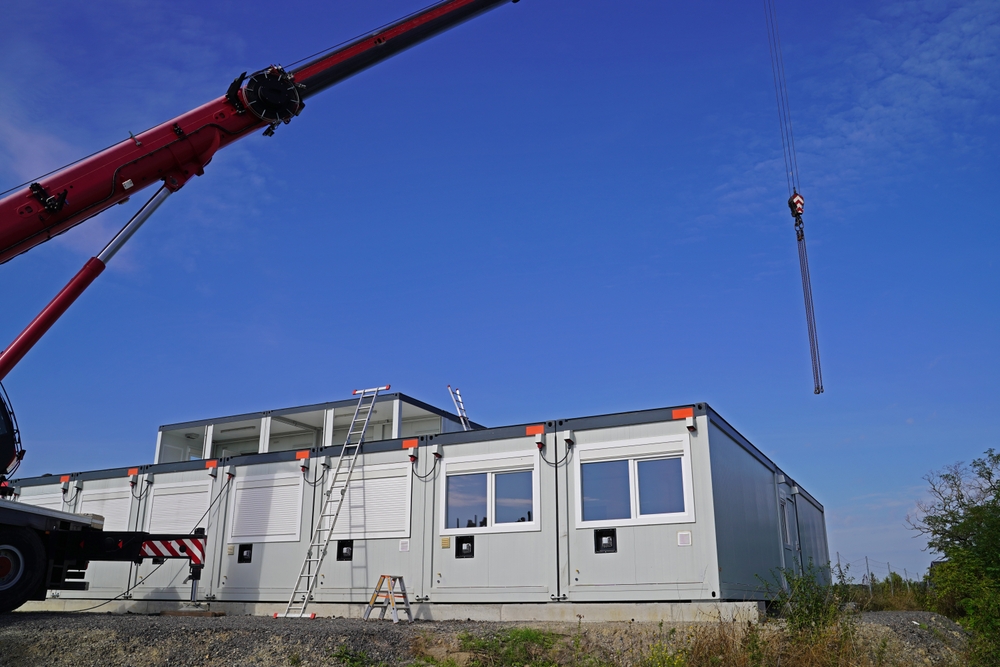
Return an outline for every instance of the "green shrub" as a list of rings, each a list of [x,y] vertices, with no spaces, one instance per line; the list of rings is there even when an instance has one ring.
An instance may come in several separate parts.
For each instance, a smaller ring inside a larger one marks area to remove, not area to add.
[[[786,620],[789,631],[796,636],[814,634],[836,623],[843,615],[843,599],[838,593],[838,587],[828,584],[829,578],[827,569],[818,567],[811,560],[800,575],[795,568],[783,568],[777,571],[774,577],[775,582],[763,582],[780,615]]]
[[[672,649],[664,642],[658,641],[650,646],[650,650],[640,663],[641,667],[685,667],[687,663],[684,652],[680,650]]]
[[[931,587],[928,596],[933,608],[956,619],[972,632],[969,654],[970,664],[983,667],[997,667],[1000,663],[1000,454],[990,448],[983,458],[974,460],[970,467],[958,463],[924,477],[929,484],[930,502],[917,503],[921,514],[910,521],[911,527],[928,537],[928,548],[946,556],[947,562],[934,566],[928,578]]]

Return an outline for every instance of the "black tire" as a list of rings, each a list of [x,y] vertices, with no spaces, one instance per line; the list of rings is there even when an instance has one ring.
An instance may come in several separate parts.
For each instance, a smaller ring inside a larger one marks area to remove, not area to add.
[[[23,604],[37,591],[43,580],[46,562],[44,546],[35,531],[24,528],[5,528],[0,528],[0,613],[6,613],[15,610]]]

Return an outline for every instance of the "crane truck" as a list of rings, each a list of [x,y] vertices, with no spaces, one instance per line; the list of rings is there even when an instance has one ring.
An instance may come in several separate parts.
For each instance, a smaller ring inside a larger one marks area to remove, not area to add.
[[[444,0],[324,53],[293,70],[274,65],[236,77],[221,96],[209,102],[33,182],[0,199],[0,265],[156,184],[156,192],[96,257],[92,257],[48,305],[0,355],[0,382],[105,268],[107,263],[163,202],[195,176],[201,176],[217,151],[258,131],[268,136],[301,114],[308,98],[406,49],[511,0]],[[29,600],[44,600],[47,590],[86,590],[85,573],[89,561],[141,561],[145,558],[185,558],[190,562],[193,600],[204,557],[204,533],[160,535],[134,531],[104,531],[102,517],[79,515],[13,502],[13,489],[6,481],[25,455],[10,399],[0,384],[0,613],[14,610]],[[63,480],[63,492],[69,491],[70,477]]]

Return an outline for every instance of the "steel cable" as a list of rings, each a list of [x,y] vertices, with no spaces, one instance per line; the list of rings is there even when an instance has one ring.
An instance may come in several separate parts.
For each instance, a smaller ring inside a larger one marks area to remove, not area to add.
[[[824,393],[811,283],[802,216],[802,204],[798,163],[791,117],[788,89],[777,19],[775,0],[764,0],[765,19],[773,81],[774,82],[785,173],[791,211],[794,217],[810,353],[815,394]]]

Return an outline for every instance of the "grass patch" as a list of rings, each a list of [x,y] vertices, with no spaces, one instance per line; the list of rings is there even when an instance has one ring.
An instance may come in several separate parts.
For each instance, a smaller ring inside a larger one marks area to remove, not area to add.
[[[786,665],[790,667],[909,667],[922,663],[923,657],[912,652],[886,627],[859,623],[856,613],[845,613],[825,623],[809,623],[793,628],[785,618],[766,620],[762,623],[728,622],[694,624],[676,628],[655,628],[633,624],[587,627],[580,624],[566,635],[533,628],[507,628],[487,634],[461,633],[452,650],[461,650],[456,663],[450,655],[418,658],[418,664],[446,667],[611,667],[770,667]],[[943,654],[933,663],[939,667],[957,667],[965,664],[957,650],[950,658]]]
[[[344,645],[341,645],[334,651],[330,653],[330,657],[336,661],[336,663],[345,667],[368,667],[374,665],[386,665],[382,662],[376,663],[372,661],[364,651],[355,651]]]
[[[868,667],[900,667],[911,664],[908,658],[902,655],[900,644],[886,632],[860,626],[850,618],[842,618],[833,623],[804,633],[790,630],[785,624],[775,623],[742,626],[735,623],[720,623],[697,629],[690,634],[688,647],[681,653],[683,661],[665,664],[692,667],[715,667],[719,666],[762,667],[773,665],[793,665],[797,667],[831,667],[835,666]]]
[[[510,628],[485,636],[475,636],[465,632],[459,636],[460,645],[463,651],[472,653],[473,657],[469,664],[472,667],[552,667],[559,665],[553,653],[558,637],[555,633],[529,628]]]

